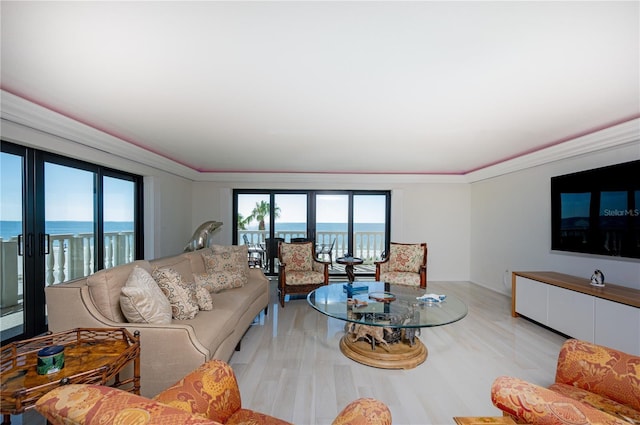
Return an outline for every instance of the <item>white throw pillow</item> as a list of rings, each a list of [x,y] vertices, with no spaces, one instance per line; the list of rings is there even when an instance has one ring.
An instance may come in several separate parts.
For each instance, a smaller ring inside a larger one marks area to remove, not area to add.
[[[125,284],[121,289],[120,302],[120,306],[123,313],[129,322],[134,323],[144,323],[167,324],[171,323],[172,316],[171,305],[149,272],[142,268],[135,266],[131,272]]]

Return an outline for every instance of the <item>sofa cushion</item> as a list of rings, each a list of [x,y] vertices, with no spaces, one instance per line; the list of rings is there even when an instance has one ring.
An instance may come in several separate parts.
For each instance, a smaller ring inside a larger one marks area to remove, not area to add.
[[[177,320],[186,320],[193,319],[199,311],[196,294],[195,285],[193,282],[185,282],[177,271],[171,267],[161,267],[153,270],[152,275],[156,282],[171,304],[172,314],[173,318]]]
[[[160,259],[161,260],[155,260],[151,262],[151,268],[154,269],[169,267],[176,271],[181,277],[183,282],[194,282],[193,273],[191,267],[191,262],[188,257],[180,255],[179,256]]]
[[[171,323],[172,313],[171,305],[156,282],[148,271],[140,267],[135,266],[121,291],[120,302],[121,309],[124,315],[130,323],[150,323],[167,324]]]
[[[206,268],[204,262],[202,254],[205,253],[212,253],[212,248],[204,248],[199,250],[188,252],[181,255],[189,260],[191,265],[191,270],[193,274],[202,273],[206,272]]]
[[[151,272],[151,267],[148,261],[139,260],[131,263],[120,265],[116,267],[101,270],[87,277],[87,284],[90,296],[94,304],[101,314],[110,320],[121,323],[128,322],[122,311],[120,305],[120,298],[121,290],[127,280],[133,269],[137,266]]]
[[[194,277],[196,285],[204,288],[211,293],[216,293],[226,289],[238,288],[245,285],[247,281],[247,276],[239,271],[230,271],[228,272],[212,272],[198,273],[194,274]]]

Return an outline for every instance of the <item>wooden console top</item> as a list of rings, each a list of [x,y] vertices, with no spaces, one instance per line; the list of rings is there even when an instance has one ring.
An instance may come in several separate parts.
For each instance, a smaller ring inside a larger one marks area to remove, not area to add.
[[[513,282],[515,285],[515,276],[519,276],[552,285],[582,293],[635,307],[640,309],[640,290],[619,285],[611,284],[605,282],[605,287],[599,287],[591,285],[589,279],[574,276],[550,271],[513,271]]]

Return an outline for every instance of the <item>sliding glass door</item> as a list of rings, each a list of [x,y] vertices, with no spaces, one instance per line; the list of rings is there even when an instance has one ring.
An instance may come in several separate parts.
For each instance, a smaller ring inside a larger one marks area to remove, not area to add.
[[[46,262],[45,267],[46,285],[52,285],[88,275],[94,271],[94,265],[92,245],[95,236],[94,173],[89,171],[45,161],[44,166],[44,198],[45,228],[43,245],[45,249]]]
[[[25,330],[25,313],[23,307],[23,303],[25,291],[24,280],[26,263],[23,261],[25,249],[33,249],[32,241],[24,240],[24,219],[25,182],[23,178],[25,171],[26,153],[24,149],[14,149],[10,151],[2,151],[0,155],[0,270],[0,311],[2,315],[2,340],[24,334]]]
[[[27,338],[47,331],[44,286],[57,284],[89,275],[97,270],[132,261],[142,256],[142,181],[141,177],[49,153],[2,142],[2,177],[0,254],[2,258],[0,264],[1,288],[2,341]]]
[[[344,269],[336,263],[335,259],[348,253],[363,259],[364,265],[356,268],[356,274],[374,274],[374,261],[378,260],[388,245],[390,206],[390,193],[386,191],[330,191],[308,190],[285,191],[279,190],[234,190],[234,219],[236,220],[234,242],[240,244],[247,243],[252,245],[252,249],[264,249],[265,253],[264,270],[271,275],[277,273],[277,241],[309,240],[314,242],[318,257],[333,264],[330,270],[332,274],[344,274]]]

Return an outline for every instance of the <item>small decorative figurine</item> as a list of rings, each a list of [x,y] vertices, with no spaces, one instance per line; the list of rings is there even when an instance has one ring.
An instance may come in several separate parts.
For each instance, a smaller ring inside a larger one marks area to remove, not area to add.
[[[602,287],[605,286],[604,281],[604,274],[599,270],[595,270],[592,276],[591,277],[591,285],[596,286]]]

